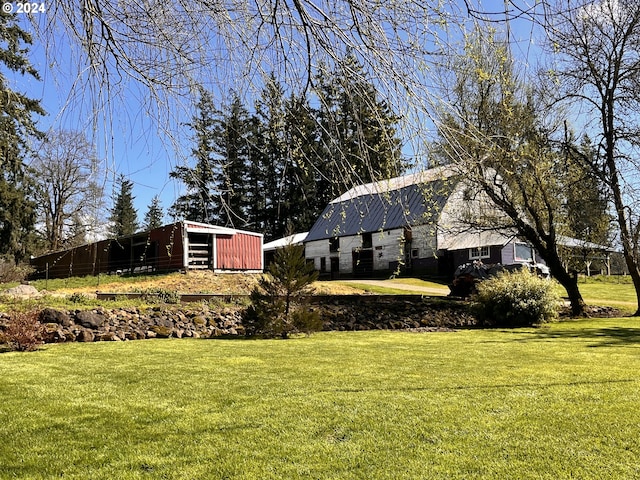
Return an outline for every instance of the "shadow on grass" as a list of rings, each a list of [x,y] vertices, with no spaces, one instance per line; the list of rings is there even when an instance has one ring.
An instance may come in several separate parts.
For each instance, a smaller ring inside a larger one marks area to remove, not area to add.
[[[413,386],[399,387],[388,390],[391,391],[430,391],[434,392],[441,391],[485,390],[511,389],[514,388],[540,388],[570,387],[594,385],[607,385],[633,383],[637,383],[639,381],[633,377],[628,379],[620,379],[592,380],[557,382],[526,382],[504,383],[496,383],[461,385],[439,386]],[[375,388],[336,388],[328,391],[339,393],[364,393],[379,390]]]
[[[630,346],[635,345],[640,346],[640,327],[636,328],[632,327],[608,327],[602,328],[567,329],[565,330],[558,329],[548,330],[542,329],[531,332],[529,337],[520,340],[524,341],[530,340],[565,339],[581,339],[595,342],[588,347],[599,347]],[[521,334],[525,332],[515,328],[512,332]]]

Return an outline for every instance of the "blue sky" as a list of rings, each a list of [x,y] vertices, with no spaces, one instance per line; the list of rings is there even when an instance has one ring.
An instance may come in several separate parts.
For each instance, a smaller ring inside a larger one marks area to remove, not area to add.
[[[55,51],[40,42],[34,34],[33,43],[29,48],[28,58],[40,75],[40,81],[28,77],[14,76],[13,80],[16,88],[30,97],[39,99],[48,115],[36,118],[40,131],[64,129],[83,131],[96,148],[105,182],[105,193],[108,209],[112,192],[112,182],[121,172],[134,183],[134,202],[141,223],[153,196],[159,195],[165,213],[180,193],[181,184],[169,179],[169,173],[175,165],[188,161],[188,157],[191,146],[189,128],[179,125],[190,120],[188,116],[173,119],[172,140],[159,129],[154,115],[145,110],[145,94],[138,88],[127,85],[115,94],[108,114],[96,116],[91,105],[91,95],[77,79],[83,77],[71,60],[73,54],[64,40],[55,44]],[[24,20],[23,27],[32,32],[32,26]],[[176,142],[182,146],[176,149]]]
[[[82,82],[86,75],[73,60],[74,52],[63,38],[58,38],[53,45],[43,45],[34,34],[34,43],[30,49],[29,58],[42,77],[40,82],[23,78],[18,81],[20,90],[35,98],[40,98],[48,115],[39,121],[39,129],[70,129],[84,131],[89,139],[95,143],[107,181],[112,181],[120,172],[134,182],[135,205],[141,222],[153,195],[159,195],[165,212],[180,194],[182,186],[169,178],[169,172],[177,165],[190,162],[191,132],[183,123],[190,121],[193,110],[187,99],[171,99],[162,112],[148,99],[148,93],[134,82],[123,79],[113,83],[116,89],[106,108],[94,108],[93,102],[101,102]],[[220,89],[232,87],[230,78],[223,78]],[[530,33],[525,30],[517,34],[521,38],[528,39]],[[105,192],[107,197],[111,197],[112,187],[107,183]],[[32,29],[25,16],[24,26]],[[177,105],[181,100],[188,103]],[[102,112],[96,117],[95,111]],[[526,41],[523,49],[528,48]]]

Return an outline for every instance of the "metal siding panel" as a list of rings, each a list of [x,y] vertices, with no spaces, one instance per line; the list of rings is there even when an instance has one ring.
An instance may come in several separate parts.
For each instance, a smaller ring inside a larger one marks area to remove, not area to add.
[[[260,270],[262,267],[262,251],[261,238],[258,236],[239,233],[230,237],[224,236],[216,236],[218,269],[230,270]]]
[[[157,265],[159,270],[167,270],[180,269],[184,267],[183,262],[183,225],[181,221],[175,223],[160,227],[149,232],[149,240],[157,242],[158,247],[157,258]]]

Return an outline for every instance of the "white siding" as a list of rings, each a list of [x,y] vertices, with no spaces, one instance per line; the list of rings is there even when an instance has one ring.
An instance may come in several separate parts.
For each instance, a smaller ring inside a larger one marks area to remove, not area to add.
[[[389,263],[401,259],[401,254],[403,229],[394,229],[381,232],[376,232],[372,234],[373,255],[373,267],[376,271],[389,269]]]
[[[436,228],[432,225],[420,225],[412,227],[412,240],[411,249],[418,249],[418,258],[429,258],[435,256],[437,245]]]
[[[329,239],[312,241],[305,243],[306,258],[313,259],[316,270],[321,270],[321,258],[326,258],[326,272],[330,271],[330,257],[338,257],[340,273],[349,274],[353,273],[353,251],[362,247],[362,235],[341,237],[339,238],[340,245],[338,253],[329,251]],[[404,246],[404,228],[372,233],[373,267],[374,271],[385,271],[390,269],[390,263],[404,260],[403,250]],[[419,258],[433,257],[435,253],[436,239],[433,226],[421,225],[413,227],[411,249],[419,249]]]
[[[326,268],[328,272],[330,268],[329,253],[329,242],[328,238],[323,240],[320,240],[309,242],[305,244],[305,258],[314,260],[315,267],[319,272],[321,268],[321,258],[324,257],[326,258]]]
[[[514,247],[513,243],[510,242],[503,247],[501,251],[501,263],[504,265],[509,265],[514,263]]]
[[[361,247],[362,241],[360,236],[339,237],[340,246],[339,244],[339,256],[340,260],[339,265],[339,272],[342,273],[349,274],[353,272],[353,260],[352,253],[353,249]]]

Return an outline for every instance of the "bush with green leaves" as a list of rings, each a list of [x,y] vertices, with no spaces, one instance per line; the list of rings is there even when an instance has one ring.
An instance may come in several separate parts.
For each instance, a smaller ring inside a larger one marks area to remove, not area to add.
[[[306,304],[304,296],[310,294],[312,290],[311,285],[317,278],[318,274],[313,265],[304,258],[304,246],[289,244],[276,252],[273,263],[269,266],[268,271],[258,282],[251,294],[251,305],[247,308],[243,320],[246,336],[280,337],[287,338],[292,334],[299,333],[309,334],[322,329],[322,322],[318,313],[310,309]]]
[[[513,272],[504,272],[495,277],[488,279],[477,284],[477,292],[472,298],[472,310],[482,325],[511,327],[520,326],[531,326],[551,321],[557,318],[560,299],[556,291],[554,282],[537,276],[525,269]]]
[[[43,337],[45,332],[44,327],[38,320],[39,314],[36,310],[28,312],[16,312],[12,313],[8,321],[0,331],[0,343],[5,344],[9,350],[16,351],[33,351],[38,349],[40,345],[44,343]]]

